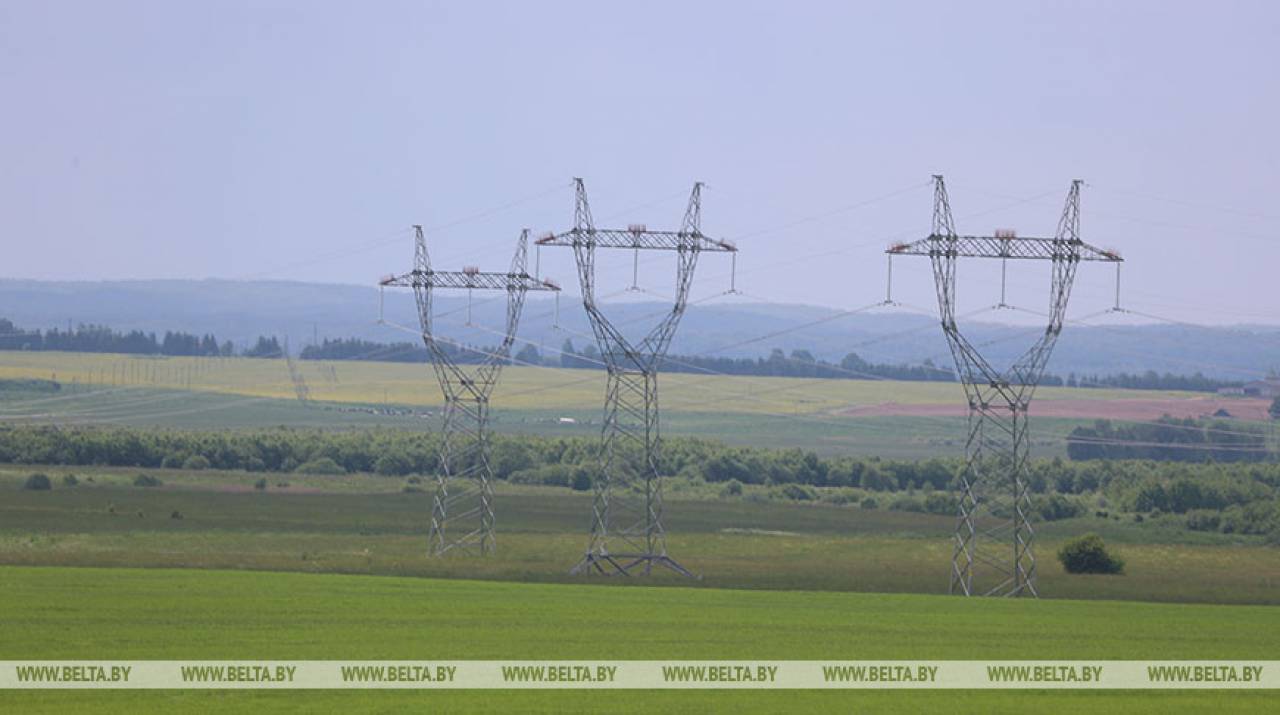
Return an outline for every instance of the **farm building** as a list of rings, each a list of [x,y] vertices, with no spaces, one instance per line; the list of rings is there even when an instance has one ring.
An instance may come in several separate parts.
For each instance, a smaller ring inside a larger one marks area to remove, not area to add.
[[[1243,387],[1243,391],[1246,396],[1259,397],[1273,399],[1280,396],[1280,378],[1267,378],[1267,379],[1248,382]]]

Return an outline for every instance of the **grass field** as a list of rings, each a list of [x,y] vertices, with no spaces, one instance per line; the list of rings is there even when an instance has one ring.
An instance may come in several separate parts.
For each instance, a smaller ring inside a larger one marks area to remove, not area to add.
[[[1170,517],[1136,522],[1091,516],[1037,525],[1041,601],[946,598],[952,517],[823,504],[706,498],[706,490],[672,480],[666,511],[669,551],[703,578],[606,581],[567,575],[585,545],[590,496],[565,488],[498,484],[499,553],[490,558],[433,560],[423,556],[430,496],[405,490],[402,478],[3,465],[0,474],[0,659],[486,659],[826,659],[1141,659],[1274,659],[1280,636],[1280,551],[1255,537],[1188,531]],[[423,365],[336,363],[333,377],[314,363],[303,363],[316,404],[298,404],[282,360],[206,361],[44,353],[0,354],[0,377],[56,378],[71,387],[59,395],[10,395],[0,406],[8,421],[208,428],[286,424],[335,428],[375,425],[434,430],[436,422],[421,414],[382,414],[364,408],[384,402],[428,410],[437,403],[434,384]],[[576,692],[46,692],[0,693],[0,712],[246,711],[455,712],[741,711],[1089,712],[1271,711],[1274,694],[1203,692]],[[897,401],[931,404],[960,398],[954,384],[664,376],[664,430],[746,444],[802,447],[825,453],[910,457],[959,454],[962,419],[947,417],[850,417],[836,414],[852,405]],[[587,437],[598,433],[600,372],[514,369],[498,390],[497,430]],[[1085,531],[1099,531],[1128,564],[1122,577],[1065,574],[1052,555],[1065,539]],[[1079,420],[1036,420],[1037,454],[1061,454],[1061,437]],[[154,383],[86,387],[112,368],[118,375],[157,375]],[[52,492],[23,491],[19,484],[33,470],[50,474]],[[161,487],[133,487],[139,470],[161,478]],[[1060,400],[1079,391],[1043,390],[1041,397]],[[1088,391],[1103,400],[1125,398],[1124,391]]]
[[[0,472],[0,563],[30,565],[229,568],[553,582],[577,581],[566,573],[584,549],[590,496],[563,488],[498,484],[499,554],[481,561],[423,558],[430,495],[402,492],[403,480],[366,475],[332,476],[271,475],[267,491],[251,488],[261,474],[148,470],[165,482],[156,489],[130,486],[137,471],[75,468],[47,470],[57,486],[50,492],[21,491],[17,486],[29,470],[7,468]],[[704,578],[692,583],[663,575],[657,582],[698,587],[945,593],[952,517],[794,502],[690,499],[673,488],[666,511],[670,551]],[[1039,524],[1040,584],[1045,597],[1280,604],[1280,549],[1264,546],[1258,537],[1191,532],[1171,523],[1120,521],[1090,517]],[[1065,575],[1052,555],[1064,538],[1095,530],[1114,543],[1129,564],[1123,577]],[[60,487],[63,473],[79,474],[80,487]]]
[[[929,596],[548,585],[347,576],[199,571],[2,567],[0,571],[0,618],[6,625],[0,659],[772,659],[1271,659],[1280,645],[1280,621],[1274,608],[1055,601],[971,600]],[[141,691],[103,692],[4,692],[0,704],[21,712],[120,712],[209,709],[297,712],[344,710],[350,712],[478,712],[508,708],[529,712],[771,711],[786,709],[1022,712],[1151,712],[1222,710],[1267,712],[1275,705],[1272,693],[1004,692],[548,692],[479,691],[414,693]]]

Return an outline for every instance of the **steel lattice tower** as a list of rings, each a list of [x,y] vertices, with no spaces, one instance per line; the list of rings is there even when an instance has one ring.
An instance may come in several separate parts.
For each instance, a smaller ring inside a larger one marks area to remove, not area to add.
[[[922,255],[931,258],[942,325],[969,403],[965,467],[960,479],[958,513],[949,591],[966,595],[1036,596],[1036,563],[1033,549],[1034,531],[1030,520],[1028,407],[1061,330],[1077,266],[1082,261],[1121,262],[1119,255],[1092,246],[1080,240],[1079,193],[1082,181],[1073,181],[1054,238],[1016,237],[1011,231],[995,236],[963,236],[956,234],[943,177],[936,175],[932,234],[912,243],[895,245],[887,251],[892,255]],[[1052,261],[1052,274],[1047,328],[1035,344],[1004,373],[993,368],[959,330],[955,315],[956,263],[962,257]]]
[[[432,270],[421,225],[415,227],[415,266],[411,272],[382,279],[381,286],[411,287],[415,293],[422,335],[444,397],[442,440],[427,551],[438,556],[453,551],[492,553],[495,548],[495,524],[489,432],[489,399],[515,338],[526,294],[530,290],[559,290],[553,283],[535,279],[527,273],[527,230],[522,231],[509,272],[483,272],[471,267],[458,272]],[[502,343],[475,365],[462,367],[443,349],[433,327],[433,294],[436,289],[452,289],[506,291],[507,295],[506,329]]]
[[[697,260],[703,251],[735,252],[736,248],[730,243],[705,237],[701,231],[701,182],[694,185],[680,231],[651,231],[639,224],[625,229],[599,229],[594,226],[582,179],[575,179],[576,196],[574,228],[538,240],[539,246],[571,246],[575,253],[584,305],[608,374],[602,432],[600,477],[594,481],[591,534],[584,557],[570,572],[614,575],[649,574],[656,563],[687,577],[694,575],[667,554],[663,514],[657,378],[659,368],[685,308]],[[630,342],[602,312],[595,298],[595,253],[598,248],[669,251],[677,252],[676,287],[672,310],[638,343]]]

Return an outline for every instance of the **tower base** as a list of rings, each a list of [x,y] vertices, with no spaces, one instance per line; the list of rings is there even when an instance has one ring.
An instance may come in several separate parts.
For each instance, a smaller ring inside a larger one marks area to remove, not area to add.
[[[655,565],[666,568],[682,576],[696,579],[701,578],[691,572],[670,557],[664,554],[622,553],[615,554],[607,553],[588,553],[570,571],[570,575],[593,574],[615,576],[649,575]]]

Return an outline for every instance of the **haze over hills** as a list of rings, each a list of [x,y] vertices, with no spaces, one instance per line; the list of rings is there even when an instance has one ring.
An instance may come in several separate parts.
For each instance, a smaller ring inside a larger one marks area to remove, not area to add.
[[[101,324],[119,330],[210,332],[241,347],[262,335],[290,336],[294,351],[315,339],[356,337],[383,342],[415,340],[408,332],[378,323],[379,293],[375,287],[270,281],[164,280],[93,282],[51,282],[0,279],[0,314],[26,329],[66,328],[68,324]],[[918,364],[927,359],[948,367],[951,357],[933,316],[895,310],[842,315],[832,308],[750,302],[738,295],[691,305],[672,345],[672,353],[738,357],[766,356],[772,349],[807,349],[817,358],[837,361],[851,351],[872,362]],[[1114,325],[1098,326],[1067,325],[1049,366],[1052,373],[1107,374],[1152,370],[1242,380],[1260,378],[1280,363],[1280,328],[1268,326],[1197,327],[1184,324]],[[530,294],[519,336],[555,350],[568,338],[580,349],[588,342],[589,328],[577,296],[566,293],[561,297],[558,329],[552,299]],[[966,333],[998,365],[1013,361],[1038,335],[1035,325],[971,322]],[[497,342],[493,334],[464,329],[467,299],[449,296],[438,298],[439,330],[476,345]],[[611,304],[608,313],[628,330],[646,328],[667,308],[649,299]],[[414,302],[408,291],[388,291],[385,296],[385,318],[402,326],[417,326]],[[502,296],[476,294],[471,309],[474,324],[501,328],[505,307]]]

